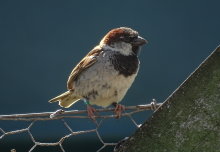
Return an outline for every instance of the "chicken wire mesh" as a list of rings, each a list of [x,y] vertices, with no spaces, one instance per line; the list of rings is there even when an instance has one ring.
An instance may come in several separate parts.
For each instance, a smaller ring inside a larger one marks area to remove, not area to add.
[[[55,112],[32,113],[24,114],[2,115],[0,115],[0,121],[16,121],[14,122],[23,121],[28,122],[28,123],[25,128],[20,129],[16,129],[11,131],[7,131],[0,126],[0,143],[1,145],[1,140],[8,136],[18,134],[18,135],[22,133],[27,133],[32,143],[32,145],[28,152],[33,152],[37,149],[36,148],[40,146],[45,147],[58,146],[62,152],[66,152],[67,151],[63,145],[64,141],[71,137],[75,137],[75,136],[84,134],[95,133],[101,145],[97,150],[97,152],[101,152],[105,148],[108,146],[114,146],[116,149],[123,140],[116,142],[106,142],[103,137],[100,133],[99,129],[102,124],[103,124],[105,119],[111,119],[115,117],[116,116],[111,114],[103,115],[97,115],[95,121],[92,121],[95,125],[94,129],[80,130],[75,131],[75,127],[74,130],[66,119],[71,119],[72,122],[74,118],[75,119],[91,119],[87,116],[82,114],[86,114],[88,112],[85,110],[77,110],[67,111],[59,110]],[[59,141],[53,142],[41,142],[36,139],[34,134],[32,133],[32,129],[34,125],[36,125],[37,122],[42,121],[50,121],[52,120],[57,120],[61,122],[64,127],[68,130],[67,134],[66,134],[57,140]],[[141,112],[148,110],[154,110],[158,108],[161,104],[162,103],[156,103],[154,99],[150,104],[133,106],[129,106],[125,107],[125,111],[122,113],[121,117],[126,117],[133,123],[137,130],[140,126],[133,117],[133,114]],[[114,108],[108,108],[106,109],[96,109],[97,113],[114,111]],[[16,152],[16,148],[15,150],[12,146],[11,152]]]

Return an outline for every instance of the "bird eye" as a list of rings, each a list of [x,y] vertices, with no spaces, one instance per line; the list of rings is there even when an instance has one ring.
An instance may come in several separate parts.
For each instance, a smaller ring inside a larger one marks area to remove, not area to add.
[[[131,36],[129,37],[130,41],[132,41],[138,38],[136,37],[138,36]]]

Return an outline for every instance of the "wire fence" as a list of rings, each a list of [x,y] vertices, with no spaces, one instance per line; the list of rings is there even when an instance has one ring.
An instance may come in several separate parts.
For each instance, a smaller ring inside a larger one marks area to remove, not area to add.
[[[105,142],[101,136],[98,129],[103,122],[104,119],[115,118],[115,115],[98,115],[94,117],[97,118],[95,119],[100,118],[102,119],[98,122],[96,120],[92,122],[94,122],[96,127],[94,129],[77,131],[73,131],[73,130],[70,126],[65,119],[67,118],[76,119],[91,119],[87,116],[82,114],[86,114],[88,112],[85,110],[75,110],[67,111],[59,110],[55,112],[53,112],[33,113],[23,114],[1,115],[0,116],[0,121],[8,120],[9,121],[26,121],[30,122],[28,126],[25,128],[11,131],[7,131],[3,130],[0,126],[0,141],[7,136],[18,134],[26,132],[30,137],[31,141],[33,142],[33,146],[30,148],[29,152],[33,152],[36,147],[39,146],[59,146],[62,152],[66,152],[63,143],[66,139],[71,137],[74,136],[82,134],[87,134],[93,132],[97,135],[98,139],[101,143],[102,145],[97,151],[97,152],[101,152],[106,146],[115,146],[116,149],[121,142],[121,141],[114,143]],[[69,133],[60,138],[59,141],[55,142],[47,142],[49,143],[41,142],[37,141],[33,135],[32,131],[31,133],[31,129],[33,126],[38,121],[49,121],[51,120],[57,120],[61,121],[64,126],[68,129]],[[154,110],[158,108],[161,104],[162,103],[156,103],[154,99],[150,104],[133,106],[129,106],[125,107],[125,111],[122,113],[121,117],[128,117],[136,127],[137,128],[141,127],[140,126],[135,120],[132,116],[133,114],[148,110]],[[105,109],[97,109],[96,112],[99,113],[114,111],[116,109],[112,108],[107,108]],[[16,149],[11,149],[11,152],[16,152]]]

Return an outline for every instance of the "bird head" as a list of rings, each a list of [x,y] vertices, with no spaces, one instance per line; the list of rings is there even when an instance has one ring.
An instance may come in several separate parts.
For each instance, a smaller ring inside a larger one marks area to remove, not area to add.
[[[112,50],[117,51],[122,54],[125,55],[137,54],[140,47],[141,46],[147,43],[147,41],[138,34],[138,32],[130,28],[126,27],[119,27],[121,28],[117,28],[113,29],[106,34],[103,38],[100,43],[100,45],[103,45],[107,47],[112,48]]]

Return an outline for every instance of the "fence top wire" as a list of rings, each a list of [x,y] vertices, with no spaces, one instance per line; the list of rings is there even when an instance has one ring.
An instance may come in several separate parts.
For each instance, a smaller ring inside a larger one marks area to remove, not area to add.
[[[98,149],[97,152],[101,152],[106,146],[116,146],[117,148],[118,143],[113,143],[105,142],[101,136],[98,129],[103,122],[103,119],[109,118],[113,118],[116,116],[107,114],[103,115],[98,115],[94,117],[97,118],[102,118],[102,120],[98,122],[93,122],[97,124],[96,125],[95,129],[86,130],[74,131],[73,130],[70,126],[65,120],[64,118],[90,118],[84,114],[88,113],[87,112],[86,110],[75,110],[67,111],[59,110],[55,112],[30,113],[24,114],[1,115],[0,116],[0,121],[8,120],[13,121],[30,121],[30,123],[26,128],[17,130],[9,131],[7,132],[1,128],[0,129],[0,140],[1,140],[6,136],[23,133],[23,132],[27,132],[30,137],[30,138],[33,143],[33,145],[29,151],[29,152],[33,152],[36,147],[39,146],[59,146],[62,152],[66,152],[64,146],[63,148],[63,143],[66,139],[76,135],[89,133],[94,132],[97,136],[99,140],[102,144],[101,148]],[[35,123],[36,121],[57,120],[57,119],[61,121],[62,121],[63,125],[69,130],[69,133],[60,138],[59,141],[55,142],[46,142],[48,143],[36,141],[35,137],[33,136],[31,128]],[[133,118],[132,114],[143,111],[150,110],[156,110],[160,105],[161,107],[161,103],[156,103],[154,99],[151,103],[151,104],[132,106],[127,106],[121,116],[125,116],[129,118],[138,129],[140,127]],[[96,111],[101,113],[113,111],[116,109],[112,108],[107,108],[105,109],[97,109]],[[11,152],[16,152],[16,149],[12,149]]]
[[[67,118],[90,118],[87,116],[81,114],[85,114],[88,112],[85,110],[80,110],[62,111],[60,109],[60,111],[59,115],[51,117],[54,113],[55,112],[48,112],[36,113],[18,114],[4,115],[0,115],[0,120],[5,120],[28,121],[41,120],[39,121],[47,120],[51,120]],[[123,115],[121,116],[126,116],[139,112],[147,110],[154,110],[158,108],[161,104],[162,103],[156,103],[158,104],[152,103],[151,104],[139,105],[133,106],[129,106],[125,107],[125,112],[121,114]],[[106,108],[104,109],[96,109],[96,112],[108,112],[116,110],[113,108]],[[97,118],[112,118],[116,116],[114,115],[98,115],[94,117]]]

